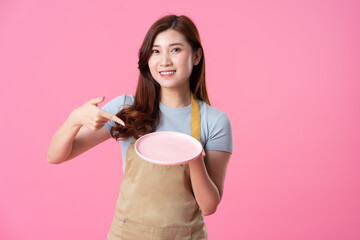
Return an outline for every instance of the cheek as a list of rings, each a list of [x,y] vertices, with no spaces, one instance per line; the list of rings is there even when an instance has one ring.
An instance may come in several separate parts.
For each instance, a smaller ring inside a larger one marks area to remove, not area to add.
[[[153,67],[153,61],[150,59],[149,58],[148,65],[151,70]]]
[[[191,59],[188,55],[184,56],[186,55],[182,56],[180,57],[182,58],[178,58],[176,62],[177,62],[178,67],[182,67],[181,68],[184,73],[188,73],[189,71],[191,74],[192,68],[192,63]]]
[[[156,67],[153,60],[150,59],[148,62],[148,65],[151,73],[155,72],[156,71]]]
[[[193,67],[192,61],[191,57],[190,57],[186,59],[184,65],[185,67],[186,65],[187,73],[191,74]]]

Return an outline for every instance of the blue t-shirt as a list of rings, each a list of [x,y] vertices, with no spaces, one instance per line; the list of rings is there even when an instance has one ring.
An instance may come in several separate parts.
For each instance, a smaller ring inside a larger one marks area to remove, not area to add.
[[[201,123],[201,140],[204,150],[213,150],[224,151],[232,153],[233,146],[231,122],[226,113],[219,110],[207,104],[206,102],[199,100]],[[155,132],[162,131],[174,131],[186,134],[191,136],[191,104],[182,108],[172,108],[165,105],[160,102],[161,117],[160,122]],[[115,115],[127,105],[132,105],[134,102],[134,95],[126,95],[124,94],[111,100],[101,108],[105,111]],[[119,140],[121,147],[123,166],[123,171],[125,171],[126,163],[126,152],[131,142],[133,137],[128,138],[123,140]],[[111,120],[104,125],[106,130],[110,133],[111,126],[115,126],[115,122]]]

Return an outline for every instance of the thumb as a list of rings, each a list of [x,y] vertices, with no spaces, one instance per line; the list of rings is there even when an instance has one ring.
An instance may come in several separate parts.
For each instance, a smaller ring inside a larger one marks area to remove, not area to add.
[[[201,155],[202,159],[203,158],[207,155],[206,154],[204,150],[203,148]]]
[[[102,102],[105,98],[105,96],[100,97],[96,98],[90,100],[88,103],[92,104],[97,106],[97,104]]]

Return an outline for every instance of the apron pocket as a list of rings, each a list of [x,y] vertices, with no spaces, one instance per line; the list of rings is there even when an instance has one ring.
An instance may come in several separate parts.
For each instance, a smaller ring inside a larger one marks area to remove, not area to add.
[[[191,236],[192,228],[190,227],[167,227],[161,228],[163,227],[150,226],[135,222],[124,217],[122,219],[121,234],[121,240],[167,240],[171,239],[178,240],[191,240]]]

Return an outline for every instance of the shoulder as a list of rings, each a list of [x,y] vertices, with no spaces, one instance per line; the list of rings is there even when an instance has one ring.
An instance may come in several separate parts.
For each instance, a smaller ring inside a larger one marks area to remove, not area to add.
[[[230,120],[227,114],[223,111],[207,104],[207,103],[203,101],[199,101],[199,103],[201,114],[208,123],[208,124],[221,123],[226,124],[230,124]]]
[[[108,103],[115,104],[115,105],[118,104],[127,104],[132,105],[134,101],[134,95],[130,94],[123,94],[110,100]]]
[[[134,101],[134,95],[130,94],[123,94],[119,96],[112,99],[103,106],[102,109],[113,114],[119,112],[120,110],[128,105],[133,105]]]
[[[202,129],[205,139],[205,150],[211,150],[224,151],[232,153],[233,149],[232,128],[230,120],[228,116],[225,112],[213,107],[202,101],[199,101],[200,108],[201,114],[201,125]]]

